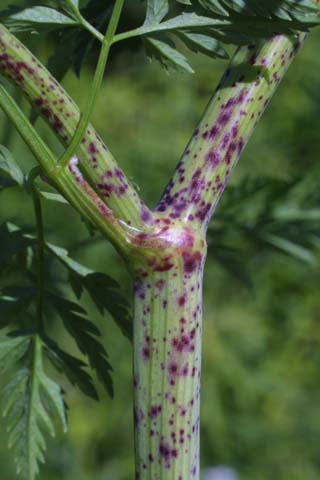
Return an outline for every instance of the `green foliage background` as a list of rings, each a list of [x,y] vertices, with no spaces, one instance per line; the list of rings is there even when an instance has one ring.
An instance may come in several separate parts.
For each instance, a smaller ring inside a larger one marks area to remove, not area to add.
[[[205,274],[204,305],[204,344],[202,390],[202,467],[225,464],[235,467],[242,480],[318,480],[320,475],[320,298],[319,293],[320,267],[301,264],[279,253],[266,254],[254,251],[245,265],[253,286],[249,288],[228,273],[209,256]],[[172,73],[169,77],[156,63],[148,65],[139,49],[121,48],[112,58],[97,105],[93,123],[133,182],[139,185],[143,196],[151,206],[157,201],[225,66],[224,62],[193,57],[193,64],[197,66],[197,74],[189,76]],[[133,468],[131,346],[107,316],[99,317],[88,298],[85,306],[102,331],[114,370],[115,398],[111,401],[101,389],[99,403],[94,402],[66,384],[67,398],[70,408],[68,437],[61,434],[49,444],[47,465],[41,470],[40,479],[83,480],[133,480]],[[294,174],[305,178],[304,190],[316,191],[320,174],[318,161],[320,142],[320,81],[319,32],[314,32],[297,58],[244,154],[231,182],[236,187],[245,176],[290,179]],[[47,239],[68,248],[73,256],[91,268],[108,273],[119,281],[126,296],[130,297],[130,284],[123,264],[110,245],[97,236],[90,239],[82,221],[66,206],[52,208],[46,206]],[[32,224],[33,214],[31,200],[17,189],[0,193],[0,219]],[[34,162],[22,142],[0,114],[1,143],[9,145],[20,165],[27,169]],[[82,106],[88,93],[95,58],[93,53],[79,80],[69,73],[63,85]],[[5,425],[0,421],[0,452],[1,480],[12,480],[15,476],[13,465],[7,451]],[[45,57],[52,45],[33,36],[30,44],[39,55]],[[38,122],[43,135],[57,151],[61,148],[44,125]],[[74,345],[67,337],[59,340],[71,353]],[[47,274],[64,281],[61,272],[50,269]],[[8,274],[4,270],[0,274],[0,286],[8,281]],[[53,326],[54,336],[60,338],[59,328]],[[136,10],[132,7],[132,20],[136,21]]]

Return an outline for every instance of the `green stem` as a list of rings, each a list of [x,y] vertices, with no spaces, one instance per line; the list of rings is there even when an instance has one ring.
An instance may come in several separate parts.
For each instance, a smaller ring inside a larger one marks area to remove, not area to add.
[[[0,72],[12,81],[24,94],[39,113],[47,122],[64,145],[68,145],[79,123],[80,114],[78,108],[61,86],[27,48],[12,35],[4,26],[0,23]],[[91,125],[89,125],[76,153],[79,160],[79,167],[92,187],[98,194],[103,202],[113,213],[116,218],[137,229],[142,229],[152,223],[152,215],[141,199],[116,162],[108,149],[104,144]],[[119,14],[120,9],[114,12]],[[118,3],[119,8],[122,4]]]
[[[163,216],[189,224],[194,224],[193,228],[206,229],[230,177],[249,139],[256,128],[261,117],[305,38],[305,33],[291,37],[278,35],[256,46],[242,47],[237,50],[203,116],[157,208],[158,212]]]
[[[102,43],[104,39],[104,36],[89,23],[81,14],[79,10],[76,5],[71,1],[73,0],[67,0],[67,2],[69,9],[72,13],[75,19],[77,19],[82,26],[93,35],[96,39]]]
[[[134,377],[135,393],[134,397],[135,417],[136,480],[187,480],[199,478],[199,448],[200,394],[202,312],[202,284],[203,268],[206,251],[205,241],[189,229],[176,225],[166,233],[169,244],[160,235],[157,237],[158,245],[153,251],[153,255],[146,254],[144,260],[138,259],[134,265],[136,274],[134,293]]]
[[[25,406],[28,410],[28,416],[26,429],[27,439],[27,445],[26,452],[28,456],[27,466],[28,464],[27,480],[34,480],[34,453],[32,449],[33,444],[33,440],[31,437],[34,432],[34,423],[35,419],[34,416],[35,406],[37,399],[38,380],[36,374],[40,370],[42,362],[42,346],[40,337],[37,332],[32,336],[33,344],[33,353],[30,383],[30,391],[29,404]]]
[[[54,183],[60,192],[75,208],[78,212],[94,225],[113,243],[115,247],[123,255],[127,257],[131,242],[130,233],[125,223],[119,222],[114,216],[110,209],[106,206],[95,192],[82,176],[76,165],[77,159],[73,158],[66,167],[57,166],[55,157],[47,146],[39,136],[34,128],[19,107],[5,89],[0,84],[0,106],[12,122],[34,155],[46,174]]]
[[[290,39],[284,36],[276,36],[258,47],[242,47],[236,54],[188,147],[154,215],[150,217],[148,211],[143,212],[128,185],[123,191],[130,191],[123,202],[119,190],[113,189],[120,184],[104,184],[117,194],[107,199],[108,208],[89,185],[78,168],[78,159],[73,157],[67,168],[58,169],[53,177],[57,186],[78,209],[99,226],[105,213],[109,235],[123,255],[129,260],[135,280],[134,348],[136,439],[136,478],[140,480],[199,480],[199,416],[200,394],[202,275],[206,251],[205,230],[233,168],[238,160],[239,156],[302,41],[304,37]],[[16,41],[3,32],[0,25],[0,46],[9,58],[5,60],[4,70],[33,101],[46,102],[44,106],[50,106],[49,117],[53,120],[59,113],[54,103],[59,101],[61,89],[58,85],[59,95],[39,95],[42,80],[46,87],[54,82],[40,65],[38,72],[21,70],[17,80],[11,72],[11,62],[22,54],[14,46]],[[100,180],[108,175],[123,179],[111,157],[107,156],[106,162],[99,172]],[[66,121],[61,130],[68,135],[75,130],[77,122]],[[81,162],[82,170],[86,172],[92,182],[97,183],[93,170]],[[68,109],[78,121],[79,116],[63,92],[62,100],[68,103]],[[98,170],[101,166],[94,152],[92,160]],[[142,212],[147,219],[142,222]],[[21,57],[26,60],[25,50]],[[94,140],[89,132],[90,143]]]
[[[44,231],[41,200],[36,186],[35,185],[35,180],[41,172],[39,167],[35,167],[30,171],[28,178],[28,182],[30,186],[33,200],[36,223],[37,239],[37,256],[36,260],[37,264],[37,332],[41,333],[43,326],[43,314],[44,296],[45,278],[44,255],[45,246]]]
[[[136,276],[134,304],[135,438],[136,444],[136,480],[199,480],[199,419],[200,397],[202,274],[205,255],[205,230],[233,168],[272,95],[275,91],[303,40],[304,35],[294,38],[277,36],[256,47],[243,47],[238,50],[205,113],[203,118],[158,207],[157,232],[141,237],[133,263]]]
[[[34,128],[28,120],[20,108],[4,87],[0,83],[0,107],[9,118],[17,129],[21,136],[45,171],[49,171],[55,168],[56,164],[55,157],[47,146],[42,140]]]
[[[120,34],[115,35],[113,41],[114,44],[119,42],[122,41],[139,36],[141,36],[143,33],[143,28],[141,27],[134,29],[127,32],[124,32]]]
[[[106,65],[112,44],[112,40],[115,34],[119,21],[124,2],[124,0],[117,0],[113,10],[111,18],[103,41],[96,69],[90,94],[86,107],[83,113],[81,114],[79,122],[73,137],[67,148],[61,157],[58,163],[63,166],[67,165],[71,158],[75,153],[84,135],[89,123],[103,79]]]

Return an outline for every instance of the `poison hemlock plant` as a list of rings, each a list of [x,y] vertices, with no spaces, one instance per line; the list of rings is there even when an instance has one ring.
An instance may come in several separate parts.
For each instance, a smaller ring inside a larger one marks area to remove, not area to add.
[[[51,151],[1,82],[0,87],[0,106],[19,132],[39,164],[25,177],[6,148],[0,148],[0,189],[18,187],[29,192],[33,200],[37,234],[7,221],[0,228],[1,264],[9,265],[22,258],[25,283],[2,288],[0,300],[0,325],[8,334],[0,343],[1,368],[9,372],[10,380],[3,394],[10,446],[14,449],[18,472],[30,480],[34,480],[44,456],[46,434],[55,434],[54,418],[58,418],[65,431],[67,423],[64,391],[49,375],[51,365],[89,396],[97,400],[97,392],[88,367],[94,372],[109,394],[113,395],[112,370],[107,353],[100,339],[101,333],[80,303],[83,292],[89,294],[100,313],[109,311],[124,335],[133,340],[136,479],[186,480],[200,478],[199,452],[202,309],[202,279],[208,241],[213,240],[217,248],[208,251],[236,274],[242,268],[234,261],[238,247],[227,243],[228,229],[234,228],[229,238],[243,237],[259,248],[271,246],[308,263],[314,262],[312,250],[319,245],[318,210],[308,217],[300,209],[258,208],[253,218],[240,218],[241,200],[234,206],[232,189],[222,211],[208,230],[208,226],[234,167],[272,96],[307,35],[309,28],[319,23],[319,6],[313,1],[189,0],[148,0],[145,6],[145,22],[135,30],[117,33],[125,0],[111,2],[91,1],[82,10],[76,0],[57,0],[42,6],[13,7],[0,14],[0,73],[25,95],[36,113],[45,119],[65,147],[60,159]],[[112,45],[139,36],[151,57],[157,58],[164,67],[192,73],[185,51],[190,50],[215,58],[227,58],[225,43],[239,46],[232,59],[158,204],[152,210],[145,205],[97,133],[89,123]],[[132,323],[128,305],[121,295],[118,284],[107,275],[93,271],[73,260],[65,249],[46,241],[42,209],[43,201],[67,202],[91,225],[107,238],[126,262],[134,283],[134,314]],[[81,112],[56,79],[16,37],[13,32],[38,30],[54,32],[58,41],[56,54],[49,63],[60,80],[71,63],[77,74],[94,39],[101,42],[101,50],[86,108]],[[74,340],[82,357],[70,355],[48,335],[46,315],[60,317],[64,329]],[[245,183],[240,190],[240,200],[267,189],[268,195],[285,198],[293,184]],[[73,297],[67,298],[48,277],[45,266],[48,261],[58,262],[68,273]],[[67,65],[56,61],[68,38]],[[40,185],[39,176],[56,188],[56,194]],[[100,31],[107,21],[106,35]],[[83,49],[83,39],[90,38]]]

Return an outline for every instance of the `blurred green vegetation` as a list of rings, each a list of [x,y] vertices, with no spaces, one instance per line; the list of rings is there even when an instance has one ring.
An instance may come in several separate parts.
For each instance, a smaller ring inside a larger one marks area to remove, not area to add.
[[[227,463],[236,469],[242,480],[318,480],[320,475],[320,323],[319,268],[305,266],[280,254],[265,256],[254,255],[248,265],[253,285],[251,291],[227,273],[209,257],[205,274],[204,303],[204,342],[202,392],[202,467]],[[222,62],[205,60],[195,57],[198,73],[192,76],[168,75],[156,64],[147,64],[139,50],[123,50],[114,56],[107,72],[94,115],[93,123],[148,204],[155,205],[226,65]],[[131,347],[110,319],[99,317],[88,299],[86,306],[103,331],[105,344],[114,368],[115,400],[109,400],[101,389],[101,403],[93,402],[66,384],[69,413],[69,434],[52,440],[48,449],[48,460],[40,475],[41,480],[133,480],[133,464]],[[320,174],[318,162],[320,142],[320,81],[319,32],[314,32],[295,61],[245,152],[232,179],[234,186],[247,175],[287,179],[294,175],[311,176],[306,188],[316,188],[313,184]],[[88,233],[77,215],[69,207],[45,205],[47,238],[69,248],[73,256],[92,268],[105,271],[119,281],[126,295],[130,297],[130,283],[124,267],[111,246],[99,237],[88,239]],[[0,193],[0,222],[10,219],[28,225],[33,224],[33,213],[30,199],[18,190]],[[19,163],[26,171],[35,162],[18,136],[0,113],[1,142],[11,149]],[[90,87],[92,72],[89,61],[79,80],[69,73],[63,84],[76,101],[83,105]],[[0,427],[0,450],[1,480],[11,480],[15,478],[12,462],[6,448],[6,436],[2,421]],[[62,149],[39,119],[37,125],[43,136],[58,153]],[[31,42],[40,55],[45,58],[52,45],[35,41]],[[73,346],[69,339],[60,339],[72,350]]]

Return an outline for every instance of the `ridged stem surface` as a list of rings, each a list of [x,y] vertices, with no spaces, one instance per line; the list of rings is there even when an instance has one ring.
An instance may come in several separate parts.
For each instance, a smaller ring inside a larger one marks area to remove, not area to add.
[[[13,82],[25,95],[38,113],[44,118],[64,145],[69,144],[79,122],[80,114],[78,107],[58,82],[28,49],[0,23],[0,72]],[[79,158],[79,167],[87,179],[106,205],[112,209],[115,217],[137,228],[145,225],[145,218],[149,219],[148,210],[145,206],[106,146],[90,124],[76,153]],[[108,109],[106,104],[106,118]]]
[[[146,261],[136,268],[136,278],[134,292],[135,315],[134,320],[134,401],[136,452],[136,480],[178,480],[197,479],[199,474],[200,381],[201,363],[202,301],[202,282],[205,253],[205,240],[197,240],[197,236],[187,228],[177,227],[166,230],[166,241],[170,242],[169,246],[160,238],[155,255],[147,256]]]
[[[304,40],[305,33],[290,37],[278,35],[256,46],[241,47],[237,50],[205,111],[202,119],[185,151],[183,156],[157,207],[157,211],[164,213],[172,219],[194,224],[193,228],[201,228],[206,229],[231,174],[244,148],[297,52]]]
[[[72,158],[67,168],[62,171],[52,171],[50,178],[78,210],[87,212],[87,216],[112,240],[130,267],[135,280],[134,297],[134,392],[136,459],[136,480],[199,480],[199,432],[202,308],[202,276],[206,252],[205,231],[233,169],[267,105],[304,39],[305,35],[289,37],[277,35],[257,46],[240,47],[234,56],[158,205],[152,214],[144,205],[90,125],[78,153],[79,158]],[[0,72],[13,81],[48,122],[66,145],[72,136],[79,120],[79,111],[59,84],[19,41],[0,25]]]

